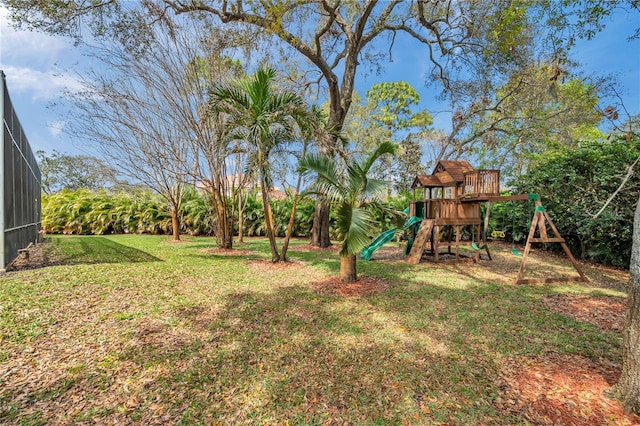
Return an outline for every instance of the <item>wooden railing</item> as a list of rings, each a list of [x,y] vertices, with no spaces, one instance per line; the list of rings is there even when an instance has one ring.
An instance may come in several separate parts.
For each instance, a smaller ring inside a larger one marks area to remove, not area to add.
[[[465,173],[464,178],[463,196],[466,197],[493,196],[498,196],[500,193],[499,182],[500,178],[500,174],[499,170],[479,170]]]
[[[458,200],[452,199],[429,199],[431,200],[417,201],[412,201],[410,204],[410,215],[414,216],[418,215],[425,219],[437,219],[441,218],[446,219],[465,219],[475,217],[477,214],[471,205],[467,203],[462,203]]]

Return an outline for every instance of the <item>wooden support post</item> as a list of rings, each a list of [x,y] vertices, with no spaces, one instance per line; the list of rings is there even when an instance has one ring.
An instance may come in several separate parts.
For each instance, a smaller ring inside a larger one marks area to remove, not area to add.
[[[492,259],[490,252],[488,243],[486,239],[486,235],[488,234],[491,205],[492,205],[491,201],[490,201],[486,203],[486,208],[484,221],[483,228],[483,239],[485,247],[488,257],[489,260],[493,260]]]
[[[477,232],[474,243],[475,242],[477,247],[482,247],[482,243],[486,244],[481,237],[480,233],[481,231],[481,225],[479,224],[474,224],[472,226],[474,230],[477,230]],[[477,264],[480,260],[480,250],[476,250],[474,260]]]
[[[440,230],[440,226],[436,226],[433,233],[434,259],[435,261],[439,261],[439,250]]]
[[[560,237],[559,231],[558,231],[550,217],[545,210],[543,213],[556,237],[562,239],[560,243],[565,253],[578,273],[583,282],[589,282],[588,278],[585,276],[583,271],[566,244],[565,240]]]
[[[492,261],[492,257],[489,249],[489,245],[485,242],[485,248],[488,258],[488,260]]]
[[[525,250],[523,254],[521,263],[519,269],[517,279],[517,283],[520,283],[523,277],[529,253],[531,246],[531,239],[534,238],[535,232],[536,227],[538,226],[538,222],[539,218],[538,212],[536,212],[533,217],[530,229],[525,247]]]
[[[516,284],[530,284],[543,283],[566,282],[576,281],[579,282],[588,282],[589,280],[584,274],[580,266],[577,262],[548,214],[544,209],[540,200],[536,200],[535,203],[536,208],[522,258],[517,278]],[[525,279],[524,273],[532,242],[549,243],[560,243],[563,250],[578,273],[579,277],[553,277]],[[548,237],[546,225],[548,223],[554,235],[551,239]],[[540,236],[536,239],[535,232],[537,228]]]

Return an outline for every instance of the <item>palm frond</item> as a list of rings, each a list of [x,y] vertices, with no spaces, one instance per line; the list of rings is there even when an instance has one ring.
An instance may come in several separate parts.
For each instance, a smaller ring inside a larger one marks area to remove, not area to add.
[[[298,169],[308,183],[311,179],[314,192],[320,193],[325,195],[333,201],[340,201],[344,198],[345,188],[342,182],[335,160],[328,156],[319,154],[309,154],[300,160]]]
[[[343,236],[343,241],[340,256],[350,255],[354,255],[358,253],[366,246],[370,243],[370,237],[369,232],[373,222],[372,216],[367,210],[356,207],[348,203],[343,203],[338,205],[335,212],[336,216],[336,228],[346,230]]]
[[[385,191],[388,187],[388,182],[384,180],[378,179],[367,179],[366,183],[363,188],[363,192],[365,196],[374,196],[379,193]]]
[[[373,165],[378,159],[381,156],[385,154],[391,154],[391,155],[395,154],[395,145],[389,142],[382,142],[376,149],[376,150],[363,160],[362,165],[362,169],[366,175]]]

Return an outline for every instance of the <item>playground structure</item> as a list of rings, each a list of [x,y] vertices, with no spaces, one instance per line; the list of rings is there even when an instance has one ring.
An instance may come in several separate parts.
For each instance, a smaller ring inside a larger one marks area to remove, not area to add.
[[[468,161],[442,161],[436,163],[433,174],[416,176],[411,187],[414,191],[414,199],[417,199],[418,191],[422,190],[422,200],[411,201],[409,208],[409,215],[419,217],[423,219],[409,252],[408,262],[416,264],[420,262],[427,243],[430,243],[430,252],[436,261],[440,260],[440,246],[446,244],[448,252],[455,251],[455,260],[461,259],[459,249],[462,244],[469,245],[461,240],[462,229],[467,226],[471,226],[473,239],[472,243],[479,247],[483,247],[490,259],[491,257],[488,247],[482,239],[481,226],[482,222],[480,205],[491,197],[500,197],[499,183],[500,175],[498,170],[475,170]],[[447,242],[442,241],[441,232],[445,227],[449,227],[449,237]],[[475,261],[480,260],[480,250],[475,250]]]
[[[374,252],[392,240],[397,233],[397,228],[394,227],[382,233],[370,244],[361,251],[360,256],[361,260],[370,260]],[[404,225],[402,229],[403,231],[409,229],[415,225],[420,223],[422,219],[418,217],[412,216],[406,220]]]
[[[432,256],[435,262],[442,259],[441,247],[447,246],[447,254],[455,255],[455,261],[461,258],[460,247],[469,245],[469,241],[462,241],[462,232],[465,227],[471,227],[473,260],[478,263],[482,251],[486,252],[488,259],[493,260],[483,231],[483,219],[481,215],[481,204],[487,203],[486,215],[484,222],[488,224],[488,216],[491,202],[512,201],[533,201],[536,206],[517,277],[516,283],[522,284],[579,281],[584,282],[588,281],[542,204],[537,194],[525,194],[506,196],[500,196],[500,170],[475,170],[468,161],[448,161],[442,160],[436,164],[433,174],[416,176],[411,187],[414,191],[414,199],[409,206],[409,217],[403,229],[410,229],[409,240],[405,249],[408,263],[418,264],[426,252]],[[524,279],[525,270],[532,243],[559,243],[565,252],[579,276]],[[397,232],[395,228],[383,233],[361,252],[361,259],[369,260],[375,250],[390,241]],[[514,254],[521,256],[514,248]],[[417,198],[421,190],[421,199]]]

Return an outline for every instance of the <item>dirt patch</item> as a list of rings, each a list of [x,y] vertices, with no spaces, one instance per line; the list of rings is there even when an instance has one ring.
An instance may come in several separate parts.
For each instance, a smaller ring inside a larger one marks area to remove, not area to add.
[[[371,258],[371,261],[405,261],[406,257],[404,254],[404,247],[406,243],[398,243],[397,246],[391,244],[381,247],[374,252]]]
[[[7,273],[15,272],[23,270],[38,269],[59,263],[59,259],[55,254],[49,239],[45,239],[40,243],[30,247],[28,250],[28,254],[25,252],[19,254],[12,264],[9,265],[6,269]]]
[[[569,425],[574,426],[607,425],[640,425],[640,417],[626,414],[618,402],[607,398],[604,394],[618,378],[620,373],[620,366],[607,360],[597,362],[580,356],[550,353],[543,356],[525,357],[505,363],[501,368],[502,377],[500,387],[504,393],[495,400],[496,407],[505,412],[522,415],[533,424],[544,425]]]
[[[293,250],[301,252],[336,252],[340,250],[340,246],[338,245],[332,245],[326,248],[322,248],[310,245],[311,244],[307,244],[303,245],[296,245],[293,249]]]
[[[342,282],[339,277],[331,277],[325,280],[310,284],[321,294],[330,294],[351,297],[360,297],[380,293],[386,291],[389,287],[389,283],[385,280],[373,277],[364,276],[360,276],[356,282]]]
[[[577,320],[591,324],[603,330],[611,330],[619,332],[623,332],[625,324],[626,302],[625,298],[602,296],[555,295],[553,296],[545,296],[542,300],[546,308]]]

